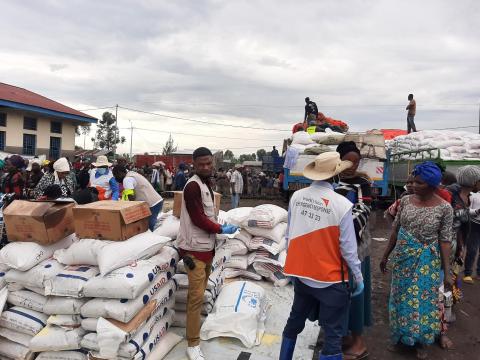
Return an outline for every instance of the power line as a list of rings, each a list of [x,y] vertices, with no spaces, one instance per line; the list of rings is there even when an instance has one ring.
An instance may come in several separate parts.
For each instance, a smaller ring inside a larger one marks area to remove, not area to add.
[[[237,104],[215,103],[203,103],[167,101],[157,100],[159,101],[144,101],[134,102],[134,104],[155,104],[178,105],[203,106],[233,107],[245,107],[268,108],[304,108],[303,104],[294,105],[280,104],[276,105],[262,104]],[[366,107],[402,107],[406,104],[323,104],[317,102],[317,107],[332,108],[338,108],[347,107],[351,108]],[[429,107],[452,106],[478,106],[478,103],[454,103],[432,104],[426,103],[424,104],[417,104],[418,107]]]
[[[180,135],[192,136],[201,137],[205,137],[223,139],[240,140],[253,141],[251,140],[266,141],[280,141],[277,139],[252,139],[233,137],[226,137],[211,135],[194,134],[192,133],[176,132],[168,131],[152,129],[140,128],[134,127],[133,130],[138,130],[156,132],[169,134]],[[120,128],[118,129],[125,130],[129,130],[132,128]]]
[[[198,123],[206,125],[213,125],[229,127],[248,129],[260,130],[271,131],[275,131],[290,132],[290,130],[284,129],[264,128],[258,127],[254,127],[239,125],[227,124],[205,121],[182,117],[163,114],[141,110],[119,106],[119,108],[135,112],[143,113],[157,116],[166,118],[170,118]]]
[[[112,109],[116,107],[114,106],[111,106],[107,107],[103,107],[93,108],[78,110],[79,111],[90,111],[97,110]]]

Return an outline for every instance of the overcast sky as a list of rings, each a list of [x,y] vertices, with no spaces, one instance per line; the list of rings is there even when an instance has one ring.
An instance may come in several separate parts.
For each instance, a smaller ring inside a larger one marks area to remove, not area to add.
[[[417,101],[416,126],[421,129],[478,125],[480,94],[480,1],[411,1],[266,0],[246,1],[195,0],[183,1],[100,1],[70,0],[14,1],[0,0],[0,81],[29,89],[80,110],[118,105],[128,108],[202,121],[262,128],[277,129],[273,131],[203,124],[120,109],[118,115],[121,132],[128,140],[118,151],[129,152],[130,123],[143,130],[133,130],[133,152],[160,152],[170,131],[180,150],[206,146],[216,149],[232,149],[237,155],[281,144],[292,125],[302,119],[305,96],[309,96],[327,116],[346,121],[352,130],[406,127],[406,107],[408,93],[413,92]],[[104,110],[88,110],[88,114],[99,117]],[[83,137],[78,137],[77,144],[83,146]]]

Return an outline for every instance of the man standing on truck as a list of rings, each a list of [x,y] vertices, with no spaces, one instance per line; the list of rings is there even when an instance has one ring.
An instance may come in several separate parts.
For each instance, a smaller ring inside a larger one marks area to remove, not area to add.
[[[276,146],[273,146],[273,148],[271,152],[271,156],[274,158],[279,157],[279,153],[277,149],[276,150]]]
[[[216,234],[232,234],[237,231],[237,227],[229,224],[219,225],[216,220],[216,213],[214,205],[214,197],[210,182],[213,169],[213,156],[209,149],[201,147],[194,151],[193,158],[195,173],[189,180],[184,188],[180,219],[180,228],[177,239],[177,243],[186,268],[189,282],[187,301],[187,318],[186,335],[188,343],[187,355],[190,360],[206,360],[200,346],[200,325],[204,294],[211,269],[211,264],[214,257]]]
[[[316,103],[312,101],[310,101],[309,97],[306,97],[305,100],[306,105],[305,106],[304,122],[308,123],[307,124],[307,127],[315,124],[317,117],[318,113],[318,109]]]
[[[414,118],[416,114],[416,102],[413,98],[413,94],[409,94],[408,97],[409,103],[406,108],[407,112],[408,110],[407,117],[407,132],[409,133],[418,131],[416,129],[416,127],[414,122]]]
[[[291,312],[283,333],[279,360],[292,360],[297,337],[304,329],[306,320],[312,310],[318,308],[318,320],[325,332],[325,340],[319,360],[342,360],[342,338],[345,334],[350,296],[348,285],[348,268],[352,273],[355,285],[351,295],[356,296],[362,293],[364,287],[360,261],[357,254],[357,244],[352,213],[352,202],[334,191],[332,184],[335,177],[352,166],[352,162],[341,160],[338,152],[327,152],[317,156],[314,161],[304,168],[303,175],[314,181],[309,187],[296,191],[291,198],[289,206],[287,234],[288,250],[284,270],[285,274],[294,278],[294,297]]]

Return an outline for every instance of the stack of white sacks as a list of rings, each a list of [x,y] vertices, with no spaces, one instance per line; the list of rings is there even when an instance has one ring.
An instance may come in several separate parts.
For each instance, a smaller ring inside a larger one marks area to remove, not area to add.
[[[252,208],[246,207],[234,209],[222,214],[223,221],[239,226],[240,230],[233,238],[225,242],[224,247],[231,252],[232,256],[225,264],[225,278],[232,278],[240,277],[252,280],[260,280],[264,278],[278,286],[286,286],[290,280],[283,274],[283,268],[285,264],[287,244],[285,236],[287,225],[288,214],[286,210],[278,206],[270,204],[265,204]]]
[[[179,337],[167,331],[173,322],[175,295],[178,286],[172,278],[179,259],[177,250],[168,244],[171,239],[147,231],[124,241],[109,241],[89,239],[78,240],[73,234],[53,245],[43,246],[30,242],[16,242],[8,244],[0,252],[0,263],[10,268],[0,279],[0,288],[5,281],[8,289],[7,304],[0,318],[0,358],[28,359],[40,353],[37,359],[74,360],[87,359],[87,353],[97,358],[114,359],[129,359],[146,358],[152,351],[163,355],[180,341]]]
[[[211,312],[215,304],[217,298],[223,286],[225,279],[225,275],[224,271],[226,262],[231,258],[231,252],[222,246],[223,240],[221,240],[216,248],[215,256],[212,262],[211,272],[209,277],[204,295],[204,299],[202,311],[202,322],[204,321],[206,316]],[[189,285],[185,267],[182,259],[179,264],[176,275],[174,277],[178,284],[179,289],[176,294],[175,313],[175,317],[174,326],[181,327],[186,327],[187,298]]]
[[[225,263],[231,258],[231,253],[224,247],[227,237],[219,235],[217,240],[215,257],[212,262],[211,273],[209,277],[206,290],[204,296],[204,303],[202,311],[203,317],[202,322],[212,309],[224,283],[225,277],[224,273]],[[177,272],[174,278],[178,285],[178,290],[176,294],[174,326],[181,327],[186,327],[186,316],[188,288],[188,278],[183,260],[181,260],[177,268]],[[172,214],[172,211],[160,215],[154,232],[162,236],[167,236],[176,240],[180,225],[180,220]]]
[[[440,158],[444,160],[480,160],[480,134],[462,131],[436,130],[425,130],[405,135],[399,136],[390,141],[385,142],[387,147],[392,153],[418,152],[414,154],[405,154],[400,157],[401,160],[416,160]]]
[[[212,262],[212,268],[204,296],[204,303],[202,311],[202,322],[213,308],[226,279],[241,277],[242,279],[257,280],[267,279],[277,286],[285,286],[289,281],[283,273],[283,267],[285,263],[287,243],[285,238],[287,215],[287,211],[275,205],[265,204],[254,208],[248,207],[234,209],[227,212],[219,211],[218,222],[231,224],[241,227],[235,235],[217,235],[215,256]],[[176,295],[174,326],[186,327],[186,315],[188,288],[188,279],[184,263],[180,260],[175,278],[179,288]],[[179,219],[170,213],[161,214],[154,233],[176,239],[179,229],[180,223]]]
[[[62,270],[63,266],[51,258],[56,250],[69,247],[77,239],[72,235],[52,245],[44,246],[31,242],[17,242],[6,245],[0,252],[0,263],[9,269],[2,278],[8,286],[2,290],[7,297],[7,304],[0,300],[0,310],[3,310],[0,317],[0,355],[12,359],[32,359],[35,355],[31,348],[31,342],[35,346],[36,340],[40,339],[45,328],[56,328],[54,319],[49,317],[57,312],[61,314],[65,313],[68,306],[75,306],[71,302],[58,304],[59,297],[45,297],[44,281],[53,277]],[[55,340],[58,344],[66,342],[72,344],[76,335],[77,345],[70,345],[71,348],[80,349],[79,343],[81,338],[77,331],[67,334],[66,330],[60,334],[54,334]],[[85,354],[79,353],[77,357],[65,357],[65,359],[85,359]],[[47,353],[46,357],[41,354],[40,359],[52,359]]]
[[[331,129],[326,129],[325,132],[317,132],[312,134],[302,131],[294,133],[291,137],[291,142],[290,146],[296,149],[301,153],[309,149],[319,154],[328,151],[334,151],[335,147],[332,148],[327,145],[337,145],[344,140],[346,135],[342,133],[332,131]]]

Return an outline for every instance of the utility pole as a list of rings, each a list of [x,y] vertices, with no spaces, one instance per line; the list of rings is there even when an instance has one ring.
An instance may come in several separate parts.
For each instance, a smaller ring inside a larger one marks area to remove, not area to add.
[[[115,109],[116,109],[115,114],[115,128],[116,126],[115,135],[113,152],[113,156],[115,160],[117,144],[116,140],[117,140],[119,136],[118,123],[118,104],[116,104]]]
[[[132,155],[133,133],[133,125],[131,120],[129,120],[131,126],[130,129],[131,134],[130,139],[130,161],[132,161]]]
[[[479,135],[480,133],[480,102],[479,105],[479,112],[478,116],[479,124]]]

